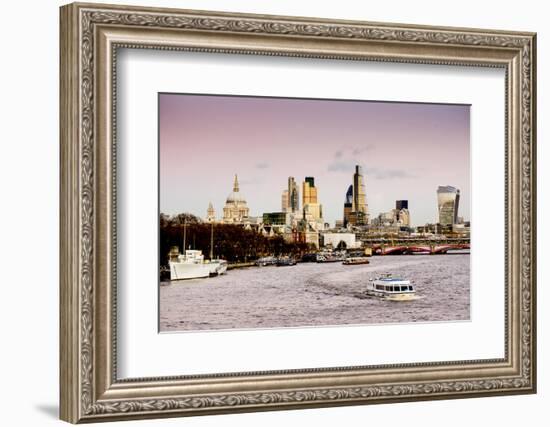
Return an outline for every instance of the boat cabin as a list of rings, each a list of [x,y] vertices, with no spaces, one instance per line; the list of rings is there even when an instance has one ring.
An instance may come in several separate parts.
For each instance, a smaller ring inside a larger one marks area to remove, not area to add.
[[[384,276],[374,279],[370,279],[366,289],[367,295],[398,300],[407,300],[416,298],[416,290],[409,280],[398,278],[394,278],[389,275]]]
[[[412,285],[408,284],[374,284],[374,289],[378,291],[385,292],[397,292],[401,293],[406,292],[414,292],[414,289]]]

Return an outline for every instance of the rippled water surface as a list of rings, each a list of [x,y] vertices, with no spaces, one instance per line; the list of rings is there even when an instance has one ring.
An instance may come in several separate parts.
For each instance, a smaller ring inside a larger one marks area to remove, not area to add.
[[[288,267],[254,267],[229,271],[225,276],[176,282],[162,282],[160,289],[160,331],[268,328],[401,322],[470,320],[470,254],[450,254],[445,255],[403,255],[372,257],[369,265],[346,266],[339,263],[304,263]],[[397,276],[411,280],[416,286],[417,293],[422,299],[404,302],[391,302],[364,296],[364,288],[368,279],[384,272],[390,272]]]

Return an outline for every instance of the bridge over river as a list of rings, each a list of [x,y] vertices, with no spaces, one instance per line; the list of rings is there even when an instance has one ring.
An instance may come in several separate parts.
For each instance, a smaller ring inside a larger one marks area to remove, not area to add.
[[[430,239],[421,238],[401,239],[365,239],[361,239],[365,248],[372,248],[372,255],[388,255],[393,254],[398,255],[411,254],[445,254],[450,252],[470,250],[470,240],[466,238],[452,238]]]

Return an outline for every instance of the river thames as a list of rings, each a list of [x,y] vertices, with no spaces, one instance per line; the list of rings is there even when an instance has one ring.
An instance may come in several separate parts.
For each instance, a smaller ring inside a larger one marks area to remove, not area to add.
[[[295,266],[275,267],[254,267],[230,270],[223,276],[177,282],[162,282],[160,288],[160,332],[232,329],[246,329],[412,322],[459,321],[470,320],[470,254],[447,254],[443,255],[397,255],[372,257],[368,265],[343,265],[339,263],[300,263]],[[395,302],[369,297],[363,293],[369,278],[386,272],[411,281],[416,287],[417,295],[422,298],[413,301]]]

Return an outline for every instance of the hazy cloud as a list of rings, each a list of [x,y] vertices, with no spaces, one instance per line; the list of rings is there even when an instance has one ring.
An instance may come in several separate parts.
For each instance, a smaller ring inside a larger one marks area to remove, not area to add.
[[[264,178],[260,177],[252,177],[254,178],[244,179],[240,179],[239,177],[239,185],[242,186],[252,186],[260,184],[264,182]]]
[[[363,173],[367,179],[385,180],[400,179],[410,179],[415,178],[418,176],[406,170],[371,168],[363,168]],[[358,162],[354,160],[337,160],[329,164],[327,169],[331,172],[340,172],[352,175]]]
[[[352,155],[356,156],[361,154],[372,149],[372,146],[368,145],[363,145],[365,146],[357,147],[353,148],[351,151]]]
[[[340,159],[344,157],[348,158],[353,156],[357,156],[363,153],[372,149],[373,147],[370,145],[360,145],[362,146],[358,146],[352,147],[350,146],[341,148],[335,152],[334,157],[336,159]]]
[[[372,146],[368,145],[363,145],[356,147],[344,147],[338,150],[334,154],[334,158],[332,162],[328,164],[327,170],[331,172],[340,172],[353,173],[356,165],[362,163],[360,158],[358,157],[363,153],[372,149]]]
[[[355,161],[351,160],[336,160],[338,161],[334,161],[328,165],[328,171],[335,172],[342,172],[353,173],[355,166],[357,163]]]
[[[259,162],[261,163],[257,163],[256,166],[257,169],[266,169],[270,167],[269,163],[265,162]]]
[[[404,170],[388,169],[368,168],[365,172],[366,176],[379,180],[404,179],[409,179],[416,178],[416,175]]]

